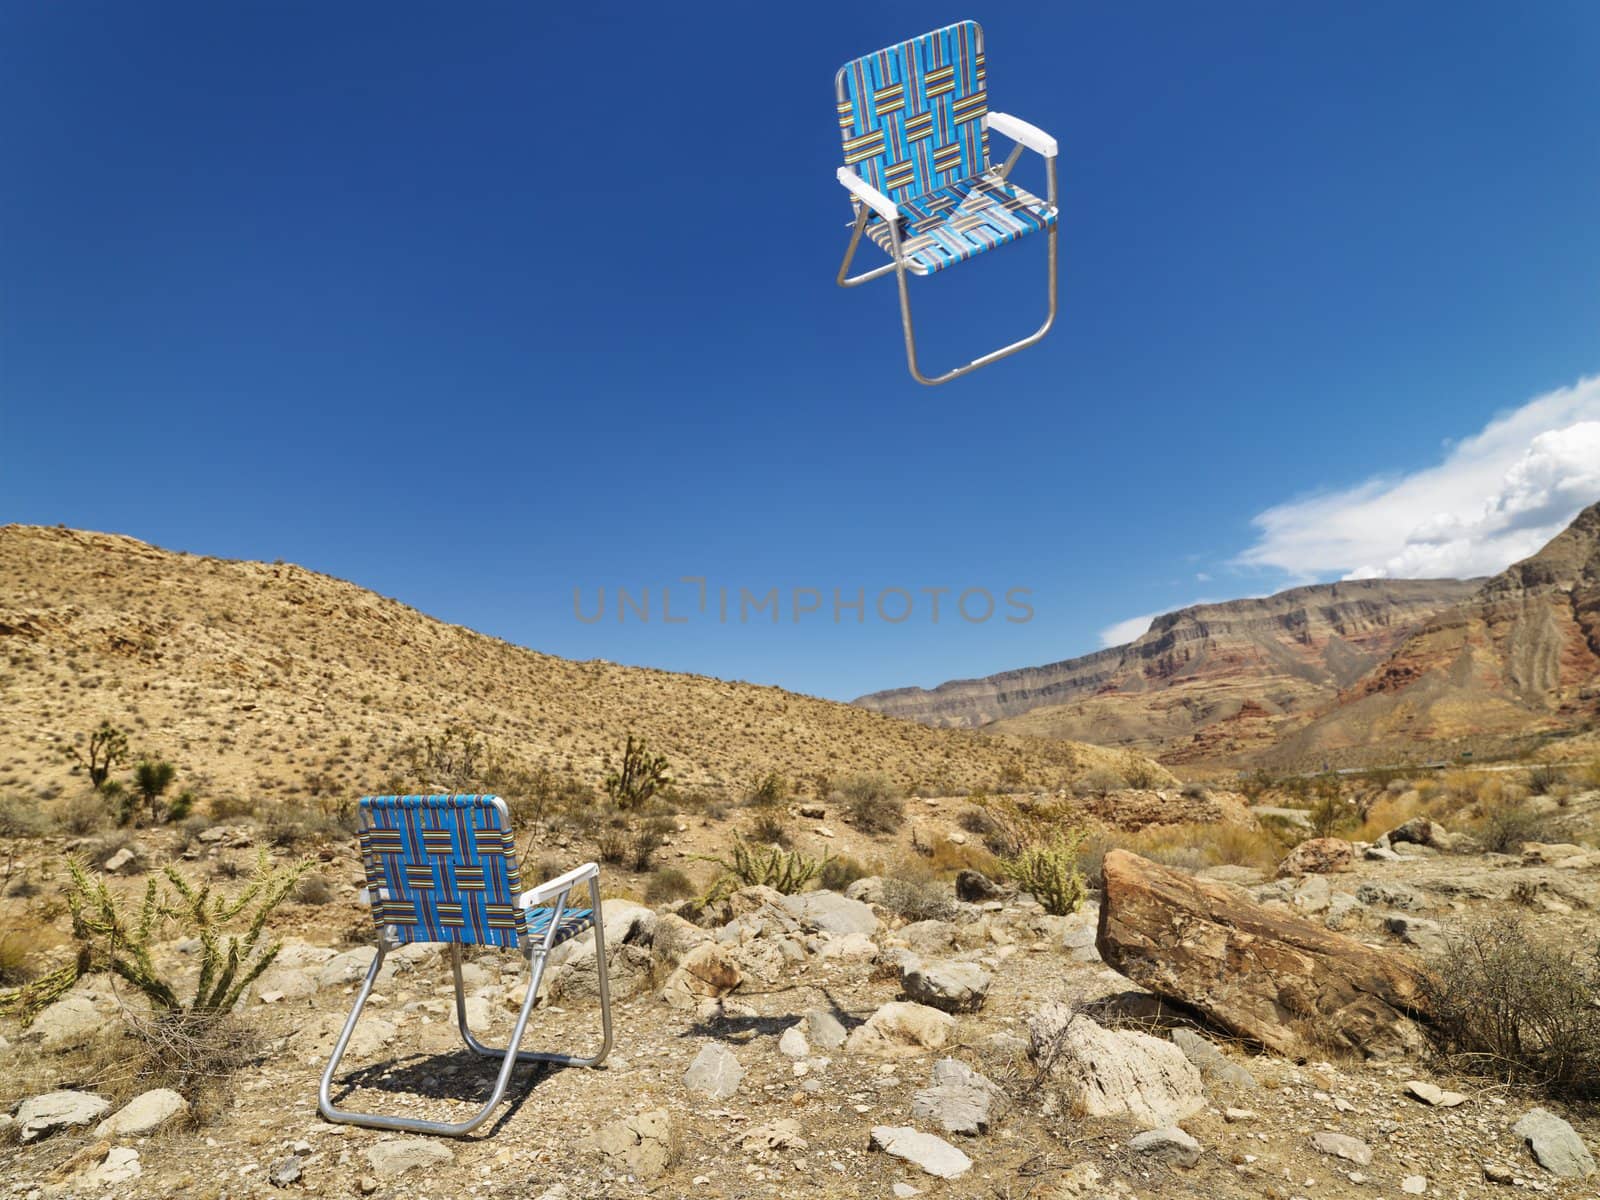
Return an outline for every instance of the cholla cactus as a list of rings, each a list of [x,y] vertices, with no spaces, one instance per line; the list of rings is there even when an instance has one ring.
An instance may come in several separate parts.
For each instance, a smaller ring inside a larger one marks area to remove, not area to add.
[[[735,834],[731,858],[707,858],[723,868],[724,874],[718,887],[728,883],[738,886],[767,886],[785,895],[798,893],[820,872],[827,858],[812,858],[797,851],[785,851],[780,846],[754,847]]]
[[[187,1017],[205,1017],[230,1011],[248,987],[276,958],[280,942],[262,943],[267,917],[288,895],[311,864],[307,860],[273,869],[263,852],[252,880],[236,897],[213,896],[209,884],[197,888],[171,866],[162,873],[176,894],[162,895],[156,877],[150,877],[136,915],[127,914],[100,877],[90,875],[81,860],[68,859],[70,886],[68,901],[78,951],[75,962],[14,991],[0,994],[0,1011],[18,1011],[26,1021],[71,988],[81,975],[109,970],[137,988],[158,1012]],[[193,997],[186,1005],[156,967],[149,948],[152,935],[165,919],[174,919],[184,935],[197,937],[201,944],[201,970]],[[254,910],[243,932],[230,935],[223,930],[254,905]]]
[[[1049,914],[1063,916],[1076,912],[1085,897],[1085,881],[1077,861],[1078,852],[1084,837],[1082,830],[1074,829],[1066,832],[1056,832],[1048,840],[1027,845],[1015,856],[1001,860],[1001,873],[1022,890],[1031,894]]]

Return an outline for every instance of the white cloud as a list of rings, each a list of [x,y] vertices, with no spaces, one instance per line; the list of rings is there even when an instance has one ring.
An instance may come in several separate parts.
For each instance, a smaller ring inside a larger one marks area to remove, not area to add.
[[[1537,550],[1564,527],[1581,508],[1600,498],[1600,375],[1538,397],[1490,422],[1482,431],[1451,446],[1441,463],[1395,478],[1375,479],[1338,491],[1309,496],[1270,508],[1254,518],[1259,539],[1235,561],[1242,565],[1277,568],[1302,581],[1338,574],[1348,577],[1464,577],[1494,573]]]
[[[1209,573],[1202,571],[1196,573],[1195,578],[1197,582],[1203,582],[1201,583],[1211,582],[1213,578]]]
[[[1161,613],[1150,613],[1129,618],[1102,629],[1098,634],[1102,648],[1117,646],[1133,641],[1147,632],[1153,619]]]

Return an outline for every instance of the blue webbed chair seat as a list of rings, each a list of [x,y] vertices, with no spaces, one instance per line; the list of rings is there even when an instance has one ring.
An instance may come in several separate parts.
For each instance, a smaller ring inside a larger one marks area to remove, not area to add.
[[[997,178],[992,173],[954,182],[922,196],[897,202],[902,215],[901,248],[909,270],[918,275],[928,275],[999,246],[1055,226],[1059,215],[1054,207],[1016,185]],[[874,215],[864,231],[886,253],[893,254],[889,223]]]
[[[551,945],[558,945],[592,928],[594,924],[594,910],[586,908],[564,910]],[[541,943],[546,935],[554,910],[546,906],[527,909],[527,936]]]

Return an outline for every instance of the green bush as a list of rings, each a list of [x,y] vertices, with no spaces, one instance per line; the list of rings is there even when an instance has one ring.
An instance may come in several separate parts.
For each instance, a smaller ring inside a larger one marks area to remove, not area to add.
[[[1048,914],[1062,916],[1077,912],[1085,897],[1085,880],[1078,864],[1078,855],[1085,837],[1084,830],[1073,829],[1063,832],[1058,830],[1046,840],[1027,844],[1016,856],[999,860],[1001,874],[1037,900]]]
[[[759,813],[751,823],[750,832],[751,840],[758,843],[778,845],[788,849],[793,847],[793,832],[782,814],[778,812],[767,811]]]
[[[842,808],[848,821],[864,833],[891,833],[899,830],[904,818],[904,804],[900,791],[883,772],[868,772],[851,776],[840,783],[830,798],[832,803]]]
[[[750,806],[768,808],[777,807],[787,803],[792,795],[793,789],[789,780],[779,772],[771,771],[756,778],[746,795],[745,802]]]

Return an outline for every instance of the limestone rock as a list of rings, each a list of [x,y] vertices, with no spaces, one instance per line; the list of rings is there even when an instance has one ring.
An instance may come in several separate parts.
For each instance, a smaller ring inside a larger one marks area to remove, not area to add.
[[[784,1056],[797,1060],[809,1057],[811,1050],[802,1025],[796,1024],[786,1029],[779,1039],[779,1050]]]
[[[908,1056],[942,1048],[948,1040],[955,1024],[955,1018],[941,1011],[918,1003],[897,1001],[884,1004],[863,1024],[851,1031],[844,1044],[846,1053],[893,1057]]]
[[[394,1179],[417,1167],[438,1167],[453,1161],[454,1153],[449,1144],[440,1139],[421,1136],[385,1137],[367,1148],[365,1155],[372,1173],[380,1179]]]
[[[83,1175],[84,1182],[99,1187],[105,1187],[128,1183],[141,1176],[142,1166],[138,1152],[130,1147],[114,1147],[107,1151],[104,1160]]]
[[[16,1112],[19,1140],[29,1142],[67,1128],[86,1125],[103,1115],[111,1107],[108,1100],[93,1094],[68,1090],[43,1094],[23,1101]]]
[[[1458,1092],[1444,1090],[1429,1081],[1411,1080],[1405,1084],[1406,1091],[1415,1098],[1431,1106],[1440,1107],[1455,1107],[1465,1102],[1466,1096]]]
[[[1391,882],[1370,881],[1357,888],[1356,897],[1361,903],[1371,906],[1405,910],[1419,910],[1427,906],[1427,901],[1418,891],[1405,885]]]
[[[369,946],[356,948],[336,955],[321,966],[317,973],[317,981],[320,987],[326,988],[354,983],[364,979],[376,953],[376,948]],[[392,979],[396,966],[395,961],[387,958],[378,975],[379,985],[388,983]]]
[[[740,1138],[741,1149],[750,1152],[785,1150],[805,1150],[810,1143],[802,1136],[800,1122],[791,1118],[781,1118],[751,1130]]]
[[[618,1166],[642,1181],[655,1179],[666,1171],[672,1160],[675,1134],[672,1117],[666,1109],[655,1109],[634,1115],[604,1127],[589,1140],[589,1144]]]
[[[1542,1107],[1532,1109],[1513,1126],[1513,1133],[1523,1140],[1540,1166],[1561,1178],[1584,1178],[1596,1171],[1595,1161],[1580,1137],[1569,1123]]]
[[[1370,1165],[1372,1161],[1372,1149],[1368,1144],[1354,1137],[1330,1131],[1319,1131],[1311,1136],[1311,1146],[1320,1153],[1353,1162],[1363,1166]]]
[[[1259,1086],[1254,1077],[1246,1067],[1231,1060],[1210,1040],[1194,1030],[1180,1027],[1172,1030],[1171,1039],[1198,1070],[1207,1084],[1233,1087],[1252,1090]]]
[[[1192,1167],[1198,1163],[1203,1151],[1199,1142],[1183,1130],[1175,1126],[1166,1126],[1137,1134],[1128,1143],[1129,1148],[1135,1152],[1175,1166]]]
[[[949,1013],[973,1012],[982,1007],[993,978],[976,963],[934,959],[928,960],[915,959],[902,967],[901,984],[904,994],[911,1000]]]
[[[736,988],[743,979],[742,972],[725,948],[717,943],[708,941],[698,945],[688,952],[669,977],[662,991],[663,999],[674,1008],[693,1009],[703,1000],[721,998]]]
[[[1097,944],[1105,962],[1154,993],[1190,1005],[1218,1027],[1289,1057],[1307,1057],[1331,1040],[1337,1046],[1368,1055],[1390,1056],[1422,1049],[1423,1038],[1409,1016],[1422,1013],[1424,1002],[1420,976],[1403,955],[1378,952],[1305,919],[1258,905],[1228,886],[1201,881],[1119,849],[1107,854],[1103,866],[1104,888]]]
[[[96,1136],[140,1136],[152,1132],[169,1121],[187,1113],[190,1106],[180,1094],[171,1089],[159,1088],[141,1093],[100,1124],[95,1131]]]
[[[1280,877],[1285,876],[1328,873],[1349,870],[1354,863],[1354,848],[1350,842],[1338,838],[1323,837],[1309,839],[1300,843],[1280,862],[1277,873]]]
[[[684,1074],[684,1083],[690,1089],[721,1101],[734,1095],[746,1071],[732,1052],[718,1043],[706,1043]]]
[[[973,1135],[986,1132],[1004,1111],[1006,1101],[1004,1093],[993,1081],[956,1059],[946,1058],[935,1062],[932,1070],[930,1086],[915,1093],[911,1110],[914,1117],[934,1122],[947,1133]]]
[[[844,1026],[832,1013],[824,1009],[811,1009],[804,1015],[805,1034],[811,1044],[821,1050],[836,1050],[845,1044],[847,1035]]]
[[[1176,1045],[1140,1032],[1105,1029],[1086,1014],[1075,1013],[1058,1002],[1046,1002],[1030,1022],[1030,1053],[1038,1067],[1064,1082],[1076,1109],[1090,1116],[1129,1116],[1149,1129],[1172,1125],[1202,1109],[1206,1100],[1200,1072]]]
[[[971,1169],[972,1161],[968,1156],[945,1140],[934,1135],[921,1132],[909,1126],[874,1126],[871,1133],[871,1146],[908,1162],[930,1175],[945,1179],[957,1178]]]
[[[878,919],[868,904],[824,889],[782,897],[783,905],[795,918],[820,930],[839,935],[858,933],[871,937],[877,932]]]
[[[657,916],[651,948],[655,956],[674,966],[679,965],[687,954],[696,946],[710,939],[710,933],[676,914],[664,913]]]

